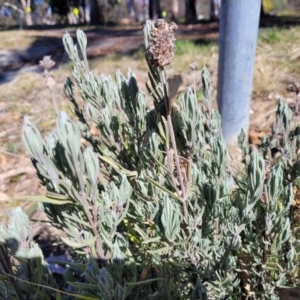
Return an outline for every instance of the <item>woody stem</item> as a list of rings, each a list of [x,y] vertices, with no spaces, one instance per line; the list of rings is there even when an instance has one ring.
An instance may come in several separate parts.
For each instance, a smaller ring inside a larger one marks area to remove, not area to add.
[[[160,67],[160,74],[161,82],[163,86],[164,97],[166,110],[168,128],[170,133],[171,141],[173,148],[176,167],[179,181],[181,190],[181,199],[183,206],[184,218],[186,219],[188,215],[187,206],[187,200],[186,189],[183,178],[180,166],[179,157],[176,142],[173,125],[172,123],[170,102],[167,91],[167,84],[165,75],[163,67]]]

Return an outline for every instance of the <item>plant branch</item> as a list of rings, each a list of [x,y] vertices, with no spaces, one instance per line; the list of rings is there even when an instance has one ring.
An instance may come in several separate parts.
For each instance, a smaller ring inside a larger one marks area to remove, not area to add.
[[[266,209],[264,221],[265,222],[264,227],[265,227],[264,232],[264,242],[263,259],[263,265],[266,265],[268,260],[268,245],[267,241],[268,235],[267,225],[268,219],[267,206],[269,201],[268,196],[267,186],[266,185],[264,186],[265,202]]]
[[[295,112],[297,116],[299,112],[299,106],[298,97],[298,93],[295,93],[296,103]]]
[[[181,171],[179,159],[174,130],[171,117],[171,108],[169,99],[167,91],[166,80],[163,66],[162,68],[161,66],[160,71],[161,82],[163,86],[163,88],[165,103],[167,118],[167,122],[169,129],[172,145],[174,151],[174,155],[177,172],[181,190],[181,198],[183,206],[184,217],[186,220],[188,216],[187,205],[187,198],[186,189]]]
[[[180,165],[177,148],[176,143],[173,126],[172,124],[171,115],[169,115],[171,114],[167,115],[167,120],[170,132],[171,139],[174,152],[174,156],[179,180],[182,194],[181,197],[183,205],[185,219],[186,219],[188,215],[187,206],[187,202],[186,204],[187,199],[186,190],[185,192],[185,187],[182,174],[181,171]]]
[[[7,264],[8,261],[9,263],[9,258],[4,248],[3,249],[3,245],[0,245],[0,262],[6,274],[10,274],[12,271],[13,270],[10,270]],[[23,300],[22,294],[20,289],[18,285],[13,277],[9,277],[9,280],[13,288],[16,293],[17,299],[22,300]]]
[[[80,173],[80,168],[78,165],[74,156],[72,156],[73,162],[74,167],[75,165],[75,170],[77,174],[78,179],[81,192],[80,194],[81,194],[83,201],[82,206],[84,210],[92,229],[94,236],[98,238],[96,242],[97,246],[97,253],[100,257],[100,259],[106,259],[101,242],[101,239],[96,226],[96,220],[94,220],[92,215],[89,209],[89,205],[85,191],[83,182],[82,177]]]
[[[50,88],[50,92],[52,101],[57,115],[59,114],[59,112],[55,97],[54,98],[54,93],[52,88]]]
[[[178,194],[179,195],[178,191],[177,186],[174,175],[174,171],[172,167],[171,166],[170,153],[170,149],[166,149],[166,153],[168,168],[168,172],[170,173],[171,179],[173,185],[175,190]]]
[[[164,297],[167,298],[167,271],[165,258],[163,258],[163,270],[164,286]]]
[[[6,6],[10,7],[15,10],[21,14],[24,14],[24,11],[16,6],[16,5],[11,4],[11,3],[6,2],[2,4],[5,6]]]

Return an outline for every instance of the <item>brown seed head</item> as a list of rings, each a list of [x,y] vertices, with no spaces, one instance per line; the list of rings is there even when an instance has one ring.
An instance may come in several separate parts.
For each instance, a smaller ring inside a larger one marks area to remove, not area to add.
[[[297,94],[300,92],[300,84],[299,82],[295,82],[291,84],[290,84],[287,89],[289,92],[293,92]]]
[[[158,19],[156,25],[157,27],[152,29],[150,33],[152,38],[149,49],[150,59],[152,65],[159,67],[163,67],[171,63],[174,57],[175,43],[174,31],[179,27],[175,23],[171,22],[170,24],[166,23],[163,19]]]
[[[194,70],[198,69],[199,66],[197,62],[193,61],[195,62],[192,62],[189,66],[191,70],[196,71]]]

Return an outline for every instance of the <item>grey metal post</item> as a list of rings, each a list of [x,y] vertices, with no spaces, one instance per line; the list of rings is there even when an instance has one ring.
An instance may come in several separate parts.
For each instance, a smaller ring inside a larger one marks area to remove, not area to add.
[[[220,25],[219,50],[218,85],[218,93],[217,97],[218,107],[222,120],[222,128],[224,137],[227,144],[235,144],[237,138],[242,128],[247,132],[249,124],[249,114],[252,89],[254,64],[258,33],[261,4],[261,0],[222,0],[221,8]]]

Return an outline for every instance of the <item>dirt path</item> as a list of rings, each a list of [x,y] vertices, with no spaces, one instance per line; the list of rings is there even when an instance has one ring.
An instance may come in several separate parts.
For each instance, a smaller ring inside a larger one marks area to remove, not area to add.
[[[37,65],[44,55],[54,55],[57,61],[61,61],[63,54],[65,53],[62,41],[62,37],[65,31],[58,28],[57,30],[33,31],[28,34],[36,39],[28,48],[9,50],[0,50],[0,85],[8,82],[12,80],[21,72],[27,69],[30,72],[36,72],[40,71]],[[127,28],[121,27],[115,27],[111,29],[95,29],[85,30],[88,40],[87,54],[89,58],[97,56],[104,56],[111,53],[129,54],[143,47],[144,45],[142,25]],[[184,26],[186,25],[180,25],[176,33],[177,39],[189,39],[193,40],[200,39],[217,39],[218,35],[218,22],[213,23],[199,24]],[[74,37],[76,36],[75,29],[68,32]]]

